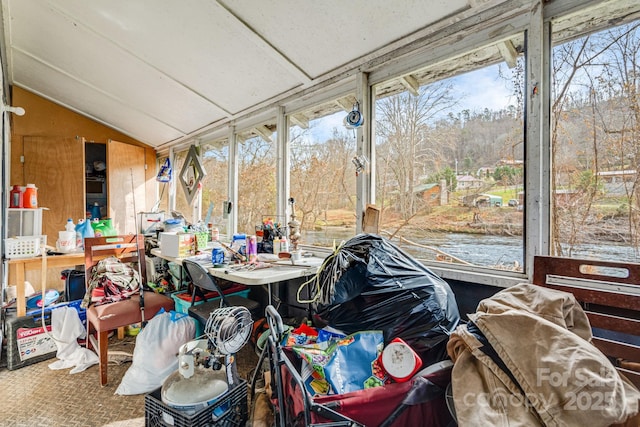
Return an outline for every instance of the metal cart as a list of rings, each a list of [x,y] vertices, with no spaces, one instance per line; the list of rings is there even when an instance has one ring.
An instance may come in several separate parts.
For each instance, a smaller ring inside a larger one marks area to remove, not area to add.
[[[267,306],[266,317],[270,330],[269,336],[258,366],[268,357],[272,375],[271,385],[276,425],[281,427],[290,426],[316,426],[331,427],[350,426],[383,427],[412,425],[439,426],[456,426],[448,409],[445,396],[445,391],[450,381],[452,363],[442,362],[419,372],[411,381],[395,383],[344,394],[313,397],[306,390],[299,372],[298,361],[292,351],[281,345],[285,330],[281,317],[273,306]]]

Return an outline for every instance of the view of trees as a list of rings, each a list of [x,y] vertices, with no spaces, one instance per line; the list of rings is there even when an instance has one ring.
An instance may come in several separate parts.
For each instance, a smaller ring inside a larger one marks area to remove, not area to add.
[[[640,145],[640,97],[640,23],[636,22],[558,45],[553,49],[553,92],[551,141],[552,145],[552,187],[554,191],[553,254],[570,256],[583,245],[605,240],[623,242],[637,254],[640,218],[638,208]]]
[[[387,92],[375,99],[375,162],[376,204],[381,210],[381,229],[392,235],[403,227],[419,234],[421,244],[432,244],[429,232],[485,233],[512,236],[522,249],[523,211],[507,200],[517,200],[524,187],[524,56],[520,55],[511,69],[504,63],[484,66],[467,73],[468,81],[493,82],[480,88],[486,94],[510,92],[503,103],[482,105],[470,104],[466,95],[476,90],[455,76],[420,86],[419,90]],[[551,129],[552,254],[573,256],[584,252],[584,245],[599,241],[618,241],[632,249],[633,255],[622,255],[634,259],[640,241],[639,179],[637,171],[640,161],[640,23],[636,22],[555,45],[553,49]],[[296,199],[296,213],[304,231],[334,230],[336,238],[355,231],[356,140],[355,131],[336,124],[346,114],[344,109],[335,108],[310,120],[307,125],[294,124],[289,128],[290,152],[290,196]],[[275,213],[276,187],[275,176],[276,156],[275,143],[255,135],[243,139],[239,146],[239,178],[238,229],[249,232],[267,215]],[[203,210],[214,200],[226,200],[228,152],[223,145],[204,149],[204,164],[209,173],[203,187]],[[502,208],[463,204],[463,197],[482,194],[502,200]],[[467,176],[475,178],[474,186],[461,190],[461,178]],[[446,198],[430,192],[444,181]]]

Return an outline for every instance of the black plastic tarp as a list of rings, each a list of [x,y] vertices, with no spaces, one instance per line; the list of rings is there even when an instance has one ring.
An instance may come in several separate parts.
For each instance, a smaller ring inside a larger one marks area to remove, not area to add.
[[[442,360],[446,357],[446,343],[450,333],[458,325],[460,318],[454,295],[448,284],[425,266],[385,238],[371,234],[360,234],[344,243],[325,263],[319,274],[314,292],[320,293],[314,320],[318,326],[328,325],[348,334],[365,330],[382,330],[386,343],[397,337],[401,338],[417,352],[426,365]]]

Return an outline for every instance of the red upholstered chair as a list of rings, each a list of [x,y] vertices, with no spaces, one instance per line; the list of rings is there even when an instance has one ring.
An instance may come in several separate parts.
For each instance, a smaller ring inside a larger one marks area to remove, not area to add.
[[[140,295],[136,294],[125,300],[96,306],[92,304],[86,311],[88,335],[95,330],[98,338],[96,351],[99,357],[100,382],[103,386],[107,384],[108,348],[108,333],[113,330],[122,330],[125,326],[142,322],[142,313],[140,307]],[[125,262],[139,262],[142,275],[142,283],[146,283],[146,267],[144,257],[144,235],[133,235],[106,237],[86,238],[84,242],[85,246],[85,281],[88,286],[91,268],[101,260],[110,256],[115,256]],[[151,291],[143,291],[144,309],[144,320],[148,321],[162,308],[169,311],[174,309],[174,301],[170,298]],[[96,347],[95,341],[92,346]],[[88,339],[88,343],[92,340]]]

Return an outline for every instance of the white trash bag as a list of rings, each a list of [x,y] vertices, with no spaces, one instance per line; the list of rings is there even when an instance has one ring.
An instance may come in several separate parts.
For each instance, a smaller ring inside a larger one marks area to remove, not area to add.
[[[85,370],[92,365],[99,363],[99,358],[95,353],[88,349],[80,346],[77,341],[78,338],[84,338],[86,335],[86,331],[79,317],[77,310],[71,307],[64,306],[51,311],[51,333],[57,348],[56,358],[60,359],[48,365],[49,369],[56,370],[65,369],[73,367],[69,374],[74,374]]]
[[[137,336],[133,356],[132,364],[123,377],[114,394],[128,395],[148,393],[160,387],[166,378],[173,372],[178,369],[178,360],[177,356],[180,346],[193,339],[195,334],[195,319],[185,314],[172,311],[155,315],[147,324]]]

